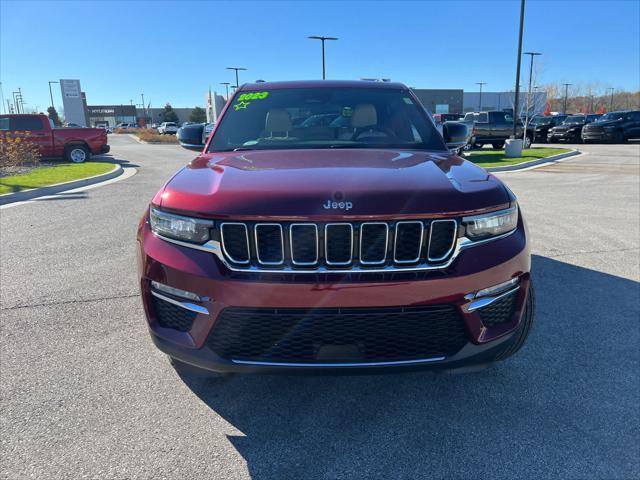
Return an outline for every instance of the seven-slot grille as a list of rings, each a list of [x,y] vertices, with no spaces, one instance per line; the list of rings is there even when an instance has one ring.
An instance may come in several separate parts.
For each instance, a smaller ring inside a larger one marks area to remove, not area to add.
[[[331,270],[351,269],[357,267],[364,270],[379,267],[407,268],[446,263],[453,253],[458,233],[458,222],[452,218],[422,221],[416,220],[389,222],[328,222],[324,223],[268,222],[222,222],[219,227],[222,250],[230,264],[239,268],[313,270],[324,268]]]

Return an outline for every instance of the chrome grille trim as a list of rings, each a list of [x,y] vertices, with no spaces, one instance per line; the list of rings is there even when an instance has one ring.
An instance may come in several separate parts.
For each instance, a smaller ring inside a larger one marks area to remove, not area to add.
[[[325,260],[327,265],[340,266],[351,265],[353,258],[353,241],[354,231],[352,223],[342,222],[337,223],[326,223],[324,231],[324,238]],[[330,226],[348,226],[350,229],[350,256],[348,261],[344,262],[333,262],[329,260],[328,255],[328,231]]]
[[[393,257],[394,263],[403,264],[415,263],[419,261],[422,253],[422,249],[424,237],[424,223],[421,221],[401,221],[396,223],[395,227],[394,240],[394,255]],[[397,248],[398,228],[401,225],[405,225],[408,224],[420,224],[420,238],[418,254],[414,259],[406,260],[398,260],[396,257]]]
[[[225,255],[234,263],[245,265],[250,263],[250,257],[251,259],[250,251],[248,230],[245,223],[237,222],[224,222],[220,224],[220,232],[222,248]],[[247,260],[243,261],[235,259],[229,254],[225,247],[224,234],[224,227],[228,225],[239,225],[243,227],[245,232],[245,236],[247,253]]]
[[[318,228],[315,223],[294,223],[289,226],[289,240],[291,255],[291,261],[294,265],[301,266],[309,266],[316,265],[319,260],[319,239]],[[295,254],[293,246],[294,245],[293,238],[293,230],[297,227],[313,227],[315,230],[315,248],[316,254],[314,262],[297,262],[295,259]]]
[[[435,262],[441,261],[448,257],[452,252],[455,247],[456,242],[458,235],[458,224],[456,220],[452,219],[438,219],[432,221],[429,228],[429,235],[427,249],[427,260]],[[431,239],[433,231],[433,225],[439,223],[448,223],[454,222],[454,233],[450,247],[445,254],[439,257],[431,257],[430,253],[431,243]]]
[[[360,226],[359,253],[359,259],[361,264],[366,265],[379,265],[383,264],[387,261],[387,257],[389,237],[389,228],[388,223],[384,222],[363,222]],[[364,235],[364,228],[369,225],[385,225],[385,241],[384,250],[385,254],[384,258],[380,261],[372,262],[363,260],[362,243]]]
[[[281,223],[256,223],[254,226],[254,234],[256,254],[257,261],[262,265],[275,266],[284,264],[284,242],[283,229]],[[261,260],[260,256],[260,252],[258,238],[259,234],[258,229],[267,226],[274,226],[279,228],[280,236],[281,247],[280,258],[281,260],[277,262],[265,261]]]

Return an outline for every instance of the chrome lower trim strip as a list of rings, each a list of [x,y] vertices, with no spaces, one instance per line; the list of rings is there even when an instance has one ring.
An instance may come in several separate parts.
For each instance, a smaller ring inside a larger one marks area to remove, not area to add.
[[[393,265],[378,267],[366,268],[355,265],[349,268],[340,269],[321,266],[311,269],[297,269],[288,267],[277,269],[265,269],[250,265],[242,267],[231,265],[224,255],[219,242],[213,240],[201,245],[184,242],[153,233],[158,238],[177,245],[210,253],[216,255],[226,268],[234,272],[280,274],[286,273],[299,274],[321,274],[330,273],[343,274],[411,272],[427,271],[448,268],[463,250],[505,238],[513,234],[518,229],[499,236],[476,241],[471,240],[465,237],[460,237],[456,243],[454,251],[450,258],[444,263],[435,265],[424,263],[408,267]]]
[[[482,297],[472,301],[463,307],[467,312],[471,312],[488,306],[508,295],[512,294],[518,291],[520,287],[520,284],[514,288],[507,291],[496,296],[488,297]]]
[[[177,306],[196,313],[208,315],[209,311],[204,307],[194,304],[186,302],[182,302],[166,296],[159,293],[151,289],[151,294],[156,297],[162,300]]]
[[[438,220],[433,220],[430,225],[429,232],[429,236],[427,248],[427,261],[437,262],[447,258],[455,247],[456,242],[458,233],[458,224],[456,220],[452,219],[447,219],[443,220],[442,219]],[[445,254],[439,257],[431,257],[430,254],[431,242],[433,231],[433,225],[439,223],[448,223],[452,222],[455,226],[454,234],[452,240],[450,247]]]
[[[311,367],[320,368],[343,367],[365,367],[384,366],[407,365],[416,365],[437,362],[445,360],[446,357],[442,356],[440,357],[434,357],[426,359],[382,362],[364,362],[342,363],[300,363],[278,362],[273,362],[253,361],[232,359],[232,363],[244,365],[263,366],[292,367]]]

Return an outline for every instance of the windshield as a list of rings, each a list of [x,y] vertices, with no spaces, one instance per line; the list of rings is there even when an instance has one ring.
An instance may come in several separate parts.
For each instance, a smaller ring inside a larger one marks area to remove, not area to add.
[[[552,123],[552,117],[539,116],[535,116],[530,120],[530,124],[535,125],[549,124]]]
[[[257,91],[243,91],[236,95],[220,122],[209,147],[209,151],[278,149],[357,148],[403,148],[441,150],[445,149],[442,138],[427,117],[424,110],[413,99],[406,90],[367,88],[292,88]]]
[[[580,123],[584,123],[586,118],[585,116],[579,115],[573,115],[568,117],[567,117],[563,123],[565,124]]]
[[[613,112],[605,114],[594,121],[599,122],[605,122],[618,120],[623,119],[625,115],[624,112]]]

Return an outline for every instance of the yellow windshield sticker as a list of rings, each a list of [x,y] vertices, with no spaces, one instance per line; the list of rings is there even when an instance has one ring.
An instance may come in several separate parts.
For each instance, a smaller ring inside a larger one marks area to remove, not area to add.
[[[250,92],[241,94],[237,99],[237,101],[233,108],[237,111],[239,110],[246,109],[250,105],[251,101],[256,100],[260,100],[265,99],[269,96],[269,92],[264,91],[262,92]]]

